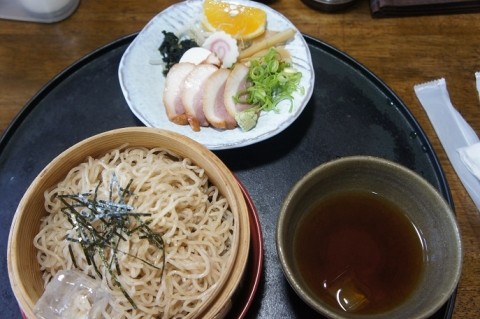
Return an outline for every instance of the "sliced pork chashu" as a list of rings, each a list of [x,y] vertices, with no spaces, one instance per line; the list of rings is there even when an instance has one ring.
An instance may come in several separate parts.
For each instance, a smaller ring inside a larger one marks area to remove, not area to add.
[[[165,79],[165,86],[163,96],[163,101],[167,115],[170,121],[180,125],[184,125],[188,124],[182,99],[184,82],[189,73],[194,69],[195,65],[191,63],[177,63],[170,69]]]
[[[219,69],[215,65],[209,64],[200,64],[195,66],[185,79],[183,90],[182,99],[188,122],[194,131],[199,131],[201,126],[210,126],[204,114],[203,107],[203,98],[205,90],[205,87],[210,76]]]
[[[203,96],[203,111],[208,121],[213,127],[223,129],[234,129],[237,125],[235,119],[228,113],[225,107],[224,96],[225,98],[225,85],[231,72],[229,69],[217,69],[208,79],[205,86],[205,92]]]
[[[225,88],[224,101],[225,107],[230,116],[235,117],[236,113],[244,110],[252,106],[248,104],[235,103],[233,98],[236,94],[245,90],[247,86],[247,78],[249,70],[247,66],[242,63],[237,63],[232,70],[226,81]]]

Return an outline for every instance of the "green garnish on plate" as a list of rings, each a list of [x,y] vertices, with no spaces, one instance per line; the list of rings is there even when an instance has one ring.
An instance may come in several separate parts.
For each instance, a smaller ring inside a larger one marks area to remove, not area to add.
[[[293,108],[293,93],[299,90],[303,95],[303,88],[299,87],[302,73],[292,68],[290,63],[281,59],[280,55],[276,49],[271,48],[266,55],[251,60],[247,80],[247,88],[233,97],[236,103],[249,104],[253,106],[245,110],[235,117],[240,127],[244,130],[248,130],[256,126],[251,124],[253,120],[256,123],[259,111],[279,111],[275,108],[282,100],[288,100],[291,102],[290,113]]]

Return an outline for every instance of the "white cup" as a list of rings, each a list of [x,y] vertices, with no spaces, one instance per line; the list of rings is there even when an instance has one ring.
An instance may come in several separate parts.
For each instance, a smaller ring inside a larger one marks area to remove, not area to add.
[[[69,11],[70,11],[78,5],[79,0],[19,0],[23,7],[32,13],[42,15],[60,15],[64,14]]]

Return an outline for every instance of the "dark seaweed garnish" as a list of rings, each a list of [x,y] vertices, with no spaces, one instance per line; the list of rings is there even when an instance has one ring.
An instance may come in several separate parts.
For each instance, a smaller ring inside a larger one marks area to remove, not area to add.
[[[159,50],[162,56],[162,60],[165,64],[163,73],[165,76],[173,65],[179,62],[183,54],[190,48],[199,46],[194,40],[190,39],[186,39],[180,40],[173,32],[161,31],[164,35],[164,39],[160,46],[158,50]]]
[[[132,179],[125,188],[121,188],[115,175],[110,183],[109,200],[101,200],[97,198],[98,190],[101,184],[100,182],[93,192],[71,195],[57,195],[64,205],[61,210],[65,214],[76,233],[76,237],[65,238],[73,244],[80,244],[88,264],[92,265],[98,277],[102,279],[102,275],[95,261],[95,255],[99,256],[108,272],[112,283],[120,289],[134,309],[138,309],[136,305],[118,280],[121,273],[117,254],[121,253],[143,261],[147,265],[163,271],[165,267],[165,252],[163,252],[163,267],[159,268],[151,263],[118,249],[120,242],[135,233],[139,234],[140,238],[145,238],[160,250],[164,250],[164,242],[162,236],[149,228],[149,221],[143,221],[141,217],[147,217],[152,214],[135,212],[133,206],[127,204],[128,198],[133,195],[129,190]],[[69,252],[73,265],[78,268],[71,246],[69,244]],[[115,191],[118,195],[118,201],[113,201],[113,195]]]

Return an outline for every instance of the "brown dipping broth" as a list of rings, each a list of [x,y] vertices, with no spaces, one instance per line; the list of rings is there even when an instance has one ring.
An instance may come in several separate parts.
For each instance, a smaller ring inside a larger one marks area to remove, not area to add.
[[[381,196],[371,192],[351,191],[344,191],[330,195],[319,202],[298,224],[294,241],[294,248],[297,266],[304,281],[317,298],[336,308],[340,308],[347,312],[370,315],[385,312],[396,307],[409,297],[416,287],[421,278],[424,267],[424,245],[417,229],[403,212],[397,206]]]

